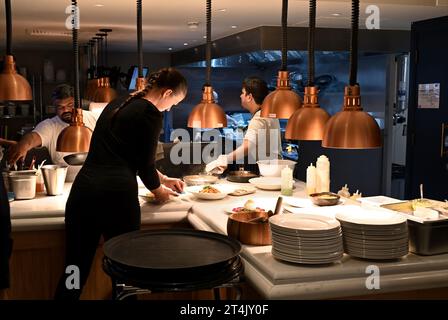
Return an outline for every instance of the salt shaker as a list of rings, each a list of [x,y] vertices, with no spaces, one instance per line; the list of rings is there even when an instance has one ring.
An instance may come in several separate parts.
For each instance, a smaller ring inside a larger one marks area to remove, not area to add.
[[[285,196],[292,196],[293,192],[293,174],[292,169],[288,168],[290,167],[286,167],[282,169],[281,174],[281,194]]]

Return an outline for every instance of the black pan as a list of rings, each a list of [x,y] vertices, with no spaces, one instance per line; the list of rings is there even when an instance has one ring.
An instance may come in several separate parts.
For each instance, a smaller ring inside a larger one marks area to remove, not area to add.
[[[240,170],[236,171],[232,171],[228,172],[227,176],[227,180],[232,182],[243,183],[248,183],[250,179],[260,176],[255,173],[250,171]]]
[[[87,157],[88,152],[83,152],[85,153],[76,153],[68,155],[63,157],[64,161],[69,165],[75,165],[73,166],[83,165]]]
[[[159,271],[167,273],[180,272],[202,272],[206,269],[213,269],[217,267],[226,265],[237,256],[238,256],[241,250],[241,246],[239,242],[227,236],[210,232],[186,229],[168,229],[166,230],[141,230],[124,234],[113,238],[107,241],[104,245],[104,255],[108,259],[128,270],[137,272],[146,271]]]

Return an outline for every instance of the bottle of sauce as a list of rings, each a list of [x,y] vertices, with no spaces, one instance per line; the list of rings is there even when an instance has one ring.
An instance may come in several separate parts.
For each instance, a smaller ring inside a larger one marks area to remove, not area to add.
[[[312,194],[316,192],[316,168],[311,162],[310,166],[308,166],[306,173],[306,190],[308,195]]]
[[[321,155],[317,160],[316,165],[316,192],[320,193],[321,192],[329,192],[330,190],[330,164],[329,159],[325,155]]]
[[[293,192],[293,170],[288,167],[286,167],[282,169],[281,174],[281,194],[285,196],[292,196]]]

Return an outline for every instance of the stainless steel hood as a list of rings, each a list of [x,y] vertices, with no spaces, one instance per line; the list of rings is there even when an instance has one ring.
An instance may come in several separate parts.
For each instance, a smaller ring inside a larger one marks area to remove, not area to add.
[[[220,39],[213,41],[212,52],[212,58],[228,57],[243,53],[249,53],[266,50],[281,50],[281,27],[270,27],[262,26],[242,32]],[[390,53],[409,52],[410,36],[410,31],[392,30],[367,30],[363,29],[359,31],[359,52]],[[348,51],[350,38],[350,29],[322,28],[316,29],[316,37],[315,47],[316,51]],[[176,66],[188,64],[205,60],[205,45],[195,47],[172,53],[171,58],[171,65]],[[301,27],[288,27],[288,49],[292,51],[307,50],[307,35],[308,29]],[[263,59],[275,61],[279,59],[275,55],[280,55],[280,51],[278,53],[273,52],[271,57],[267,56],[263,57]],[[303,57],[299,55],[295,56],[290,54],[287,59],[294,59],[293,63],[296,63]],[[260,61],[260,57],[252,57],[256,60]]]

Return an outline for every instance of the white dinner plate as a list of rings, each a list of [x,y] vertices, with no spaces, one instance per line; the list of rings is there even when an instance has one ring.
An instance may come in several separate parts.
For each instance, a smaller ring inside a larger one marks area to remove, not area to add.
[[[221,192],[217,193],[203,193],[199,192],[204,189],[204,185],[200,186],[190,186],[185,188],[185,191],[188,192],[192,193],[193,195],[199,199],[210,200],[219,200],[224,198],[230,193],[234,191],[235,187],[233,186],[222,184],[215,184],[211,187],[215,188]]]
[[[253,184],[255,186],[260,189],[267,190],[281,190],[281,177],[260,177],[256,178],[249,179],[249,183]]]
[[[274,225],[289,229],[302,230],[327,230],[336,228],[340,226],[340,224],[337,220],[323,216],[304,214],[284,214],[282,215],[278,215],[272,216],[269,220],[270,223]]]
[[[336,214],[336,218],[341,221],[351,223],[363,225],[385,226],[398,224],[407,222],[407,218],[400,215],[392,211],[386,210],[367,210],[360,208],[358,209],[348,208],[341,211]]]

